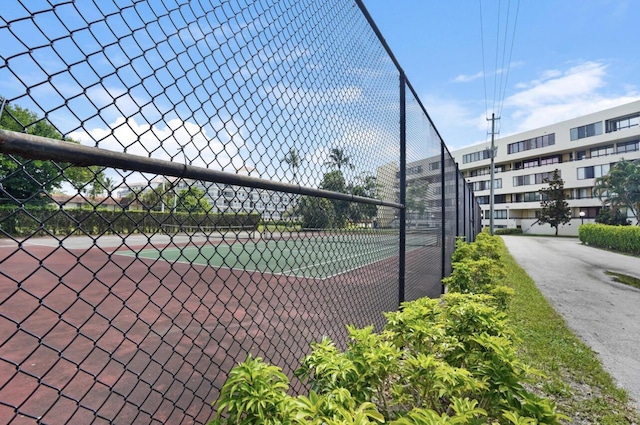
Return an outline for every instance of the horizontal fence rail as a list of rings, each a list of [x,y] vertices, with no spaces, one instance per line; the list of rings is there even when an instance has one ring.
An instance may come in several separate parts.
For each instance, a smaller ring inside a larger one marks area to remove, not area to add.
[[[403,208],[401,204],[350,194],[305,187],[297,185],[227,173],[215,170],[170,162],[100,149],[27,134],[6,131],[0,129],[0,151],[6,154],[19,155],[27,159],[62,161],[81,167],[102,166],[131,171],[158,173],[168,177],[187,179],[261,189],[274,190],[286,193],[314,196],[323,198],[398,208]]]
[[[293,374],[312,343],[328,336],[343,348],[347,341],[346,325],[384,327],[383,312],[396,310],[404,301],[441,295],[457,237],[473,240],[480,229],[480,208],[427,112],[361,0],[210,1],[146,0],[124,3],[111,0],[42,2],[5,0],[0,25],[0,269],[0,423],[206,423],[213,417],[216,398],[232,367],[252,354],[280,367],[291,379],[292,393],[308,389]]]

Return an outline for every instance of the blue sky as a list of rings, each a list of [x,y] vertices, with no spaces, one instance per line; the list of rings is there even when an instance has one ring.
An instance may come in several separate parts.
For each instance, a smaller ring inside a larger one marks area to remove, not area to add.
[[[0,57],[9,58],[9,66],[0,67],[0,94],[48,117],[66,135],[88,145],[229,171],[256,171],[261,177],[291,180],[291,172],[278,161],[294,146],[302,150],[309,177],[322,175],[330,146],[343,148],[362,165],[351,173],[371,172],[375,165],[364,160],[371,157],[383,165],[397,157],[397,145],[387,146],[397,135],[397,117],[386,112],[386,101],[395,102],[397,77],[386,58],[364,55],[341,61],[349,44],[340,42],[344,36],[362,44],[372,39],[355,6],[347,0],[311,0],[321,19],[329,19],[316,27],[305,27],[306,15],[295,9],[278,16],[262,13],[265,6],[278,8],[276,1],[248,2],[247,15],[228,17],[237,12],[204,14],[197,2],[170,0],[130,3],[120,9],[117,2],[59,2],[55,13],[41,13],[51,7],[49,2],[8,0],[0,18]],[[501,104],[499,125],[501,137],[640,99],[639,64],[640,33],[637,29],[638,0],[520,0],[461,0],[454,2],[430,0],[363,0],[450,150],[489,140],[487,116]],[[356,77],[352,71],[366,69],[385,77],[376,81]],[[336,15],[342,21],[359,23],[333,32]],[[289,129],[287,116],[309,125]],[[369,109],[356,108],[342,114],[337,112],[359,102]],[[286,26],[285,42],[273,35]],[[322,125],[322,119],[332,120],[333,128]],[[323,80],[314,73],[329,69]],[[310,177],[301,183],[316,184]],[[325,54],[327,45],[332,46],[331,54]],[[379,93],[391,93],[389,100]]]
[[[500,136],[521,132],[640,99],[640,32],[637,27],[640,2],[632,0],[529,0],[515,1],[488,1],[362,0],[418,94],[450,150],[489,140],[487,118],[494,110],[494,88],[503,85],[504,97],[500,123]],[[518,13],[510,65],[507,73],[495,72],[508,66],[516,9]],[[508,35],[506,50],[504,44],[505,31]],[[484,44],[484,75],[483,70],[483,40]]]

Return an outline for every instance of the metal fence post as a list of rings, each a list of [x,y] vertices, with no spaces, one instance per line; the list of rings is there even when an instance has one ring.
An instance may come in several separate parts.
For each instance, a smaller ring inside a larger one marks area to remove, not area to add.
[[[403,206],[399,212],[400,227],[399,244],[399,305],[405,301],[405,289],[406,245],[406,78],[405,74],[401,70],[399,79],[400,87],[400,163],[399,177],[400,202]]]
[[[445,148],[444,143],[440,143],[441,151],[441,199],[441,272],[441,276],[442,280],[446,276],[445,272],[446,256],[446,216],[445,175],[445,168],[446,164],[445,157]],[[445,294],[445,285],[441,284],[441,294]]]

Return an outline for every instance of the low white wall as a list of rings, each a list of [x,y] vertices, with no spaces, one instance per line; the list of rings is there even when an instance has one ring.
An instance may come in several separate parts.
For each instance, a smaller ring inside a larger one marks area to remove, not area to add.
[[[496,219],[494,222],[494,226],[498,226],[510,228],[520,227],[524,234],[541,235],[555,235],[555,229],[547,224],[539,225],[537,220],[532,218],[533,219],[504,219],[500,220]],[[569,223],[559,226],[558,233],[559,236],[578,236],[578,230],[581,224],[594,223],[595,219],[587,219],[573,218]],[[483,220],[484,227],[489,227],[489,220]]]
[[[520,219],[518,224],[522,229],[524,234],[553,235],[555,235],[555,229],[547,224],[540,225],[535,219]],[[559,226],[558,231],[558,236],[578,236],[578,230],[583,221],[586,224],[595,222],[595,219],[587,219],[573,218],[569,223]]]

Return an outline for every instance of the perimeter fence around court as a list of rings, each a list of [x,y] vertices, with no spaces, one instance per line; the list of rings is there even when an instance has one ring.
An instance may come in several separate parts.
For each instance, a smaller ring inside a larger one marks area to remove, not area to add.
[[[450,272],[450,258],[458,235],[472,241],[480,226],[478,205],[422,104],[360,0],[216,1],[158,0],[50,1],[5,0],[0,21],[0,235],[0,423],[205,423],[212,417],[214,400],[230,369],[250,353],[282,368],[290,377],[311,343],[327,335],[344,347],[347,324],[384,326],[383,312],[396,310],[402,301],[441,295],[441,278]],[[305,390],[304,383],[293,380],[292,392]]]

